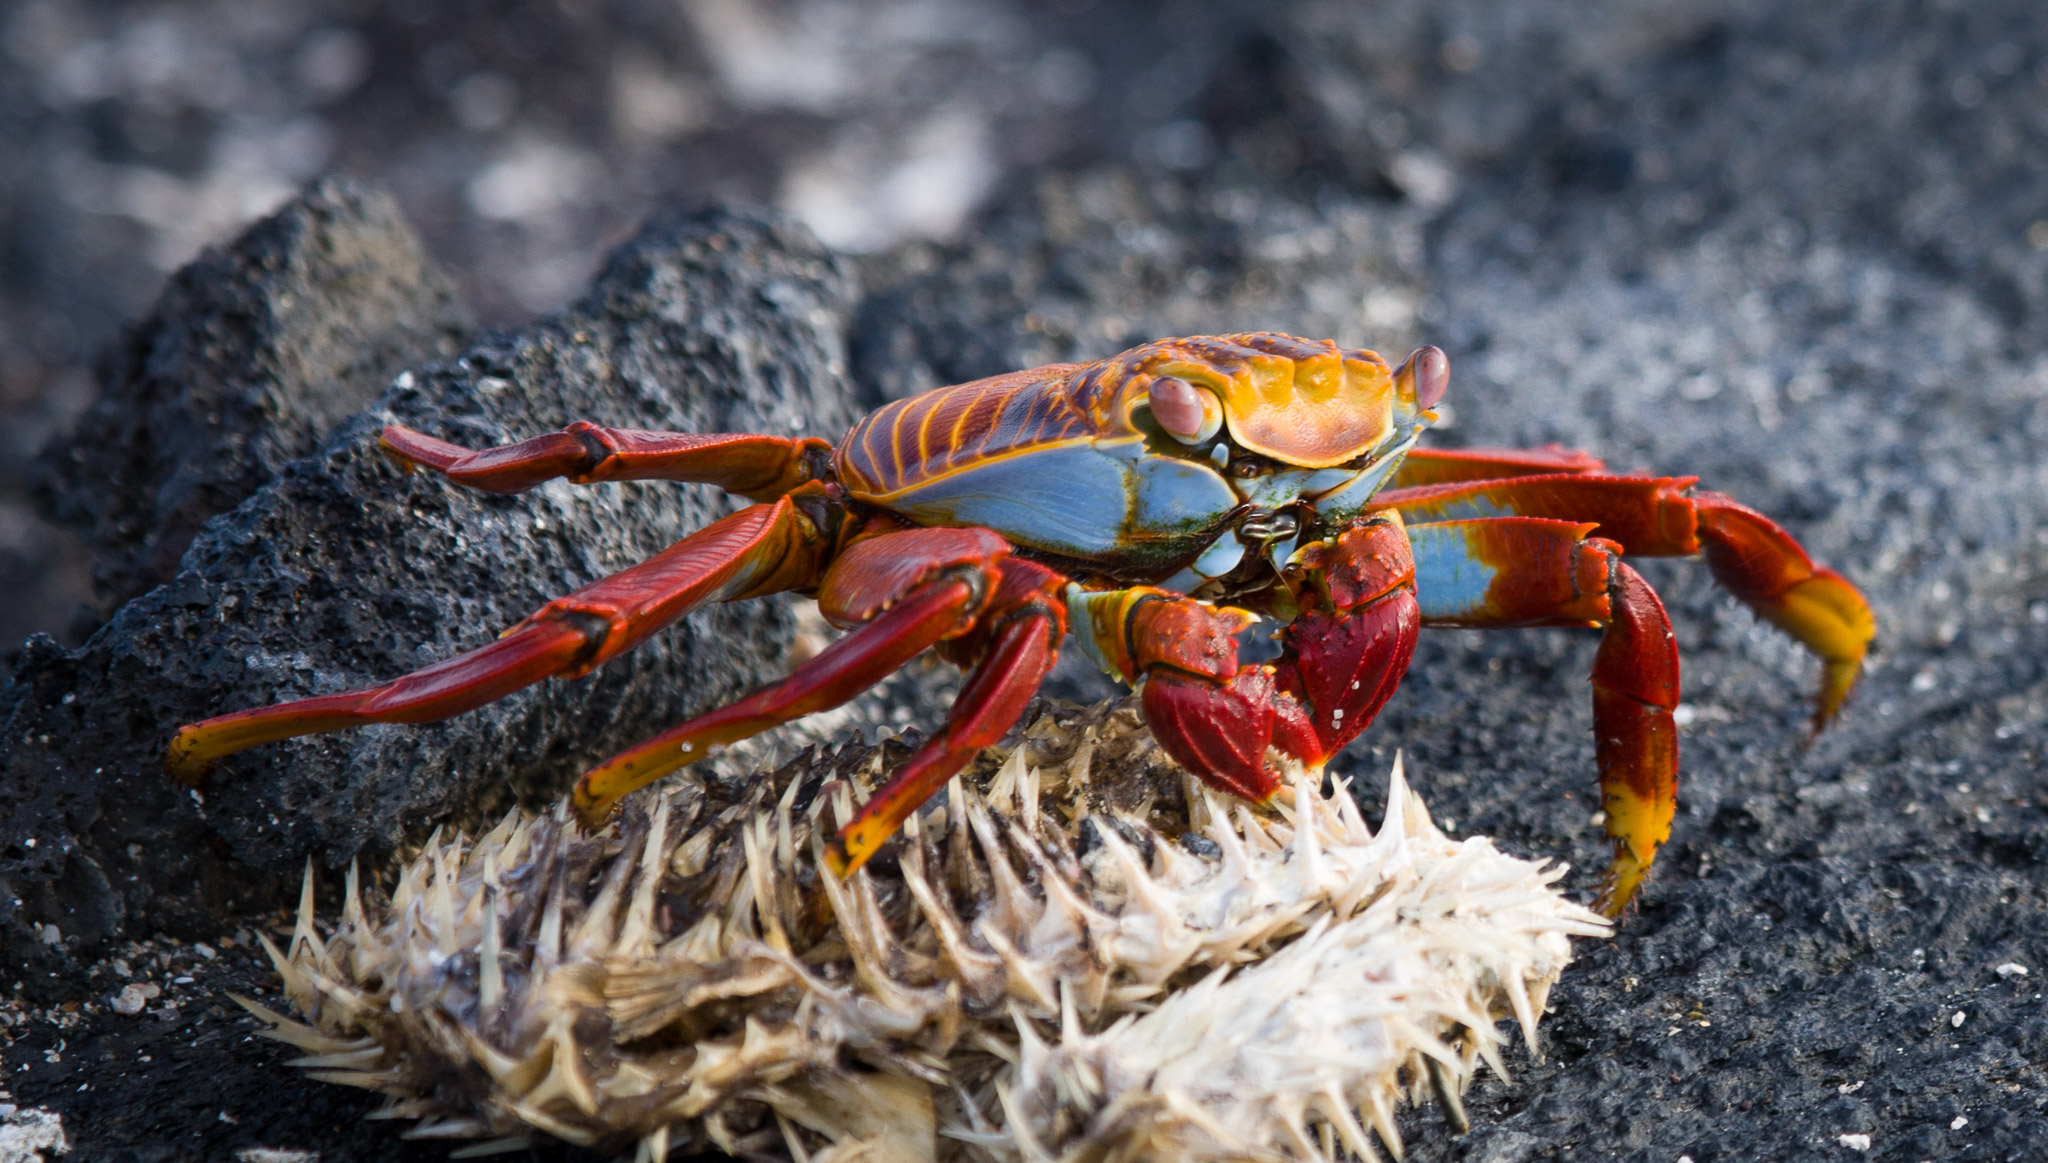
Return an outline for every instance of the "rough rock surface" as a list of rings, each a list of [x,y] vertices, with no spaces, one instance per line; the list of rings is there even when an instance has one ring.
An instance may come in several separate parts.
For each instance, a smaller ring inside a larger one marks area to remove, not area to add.
[[[1405,1120],[1411,1159],[2029,1159],[2048,1138],[2048,937],[2048,478],[2048,227],[2037,196],[2048,168],[2048,72],[2036,4],[1420,3],[1373,5],[1303,0],[1263,4],[1193,33],[1152,9],[1100,4],[1077,26],[1102,38],[1105,141],[1151,117],[1209,146],[1189,169],[1066,158],[1003,184],[1007,194],[959,247],[913,246],[873,262],[852,352],[863,383],[890,392],[1060,354],[1102,355],[1136,332],[1269,325],[1364,339],[1395,352],[1427,338],[1452,354],[1453,443],[1578,443],[1620,465],[1691,473],[1770,512],[1870,592],[1883,629],[1872,671],[1837,729],[1801,750],[1811,664],[1682,561],[1652,567],[1685,649],[1688,715],[1680,818],[1640,908],[1613,943],[1589,949],[1555,992],[1544,1061],[1513,1057],[1514,1083],[1484,1082],[1468,1097],[1473,1133],[1452,1139],[1433,1113]],[[1520,853],[1568,856],[1588,885],[1606,849],[1592,820],[1588,635],[1534,631],[1426,636],[1408,681],[1360,747],[1359,768],[1377,770],[1398,746],[1433,810]],[[73,1127],[117,1107],[102,1155],[171,1159],[180,1145],[306,1147],[328,1159],[440,1157],[347,1119],[366,1106],[330,1087],[280,1080],[267,1050],[245,1057],[230,1017],[194,997],[181,1018],[141,1020],[106,1010],[119,975],[88,977],[98,1010],[24,1021],[5,1057],[15,1101],[62,1109]],[[218,1102],[159,1108],[159,1087],[214,1080]],[[242,950],[227,969],[176,960],[202,982],[247,982]]]
[[[77,653],[33,643],[7,695],[0,801],[8,831],[0,872],[12,890],[0,898],[11,968],[34,986],[60,989],[59,964],[123,929],[217,932],[227,906],[264,901],[273,873],[389,849],[408,828],[485,811],[511,794],[560,791],[581,768],[666,722],[730,698],[780,670],[792,627],[788,606],[773,601],[718,608],[575,684],[549,684],[439,727],[370,729],[259,748],[221,764],[203,798],[172,790],[160,770],[169,731],[212,713],[377,682],[480,644],[549,598],[635,562],[720,515],[727,503],[708,491],[647,484],[582,490],[558,481],[520,498],[495,498],[397,468],[374,444],[379,426],[398,421],[474,446],[500,444],[584,418],[612,425],[699,430],[835,431],[850,422],[842,340],[851,284],[846,268],[802,233],[764,219],[720,212],[658,220],[616,253],[588,295],[567,311],[513,334],[480,337],[459,358],[400,373],[380,399],[195,540],[174,580],[129,603]],[[277,223],[257,228],[236,250],[244,265],[270,245]],[[253,279],[242,290],[260,299],[275,288]],[[236,360],[271,362],[278,354],[246,352]]]
[[[199,527],[274,479],[288,462],[313,453],[335,423],[370,403],[403,367],[452,354],[469,324],[446,277],[433,267],[390,195],[331,177],[247,233],[231,249],[210,249],[173,278],[151,316],[108,353],[103,395],[70,434],[44,450],[36,484],[49,516],[82,534],[97,556],[96,580],[110,608],[170,579]]]

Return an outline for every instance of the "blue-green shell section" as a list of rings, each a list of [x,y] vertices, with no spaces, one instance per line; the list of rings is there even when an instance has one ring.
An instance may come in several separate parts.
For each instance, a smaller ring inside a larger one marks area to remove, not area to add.
[[[1488,595],[1499,568],[1475,556],[1466,535],[1467,526],[1457,522],[1416,524],[1406,527],[1415,569],[1415,591],[1424,621],[1455,623],[1483,618],[1490,607]]]
[[[1320,518],[1328,525],[1342,527],[1365,510],[1373,498],[1393,477],[1420,436],[1424,426],[1415,424],[1400,440],[1381,452],[1346,482],[1315,497],[1314,506]]]
[[[1229,573],[1248,551],[1265,551],[1281,565],[1295,541],[1249,546],[1223,533],[1233,514],[1246,508],[1279,510],[1307,498],[1328,525],[1342,525],[1358,515],[1394,474],[1419,432],[1419,426],[1361,469],[1283,470],[1248,479],[1228,478],[1207,458],[1166,456],[1148,448],[1143,435],[1111,436],[1040,445],[1024,453],[997,457],[915,482],[885,497],[862,497],[921,525],[982,526],[995,530],[1016,546],[1094,565],[1117,580],[1154,582],[1185,589]]]
[[[1120,573],[1161,575],[1199,556],[1241,501],[1227,479],[1207,463],[1148,453],[1142,438],[1116,438],[1044,447],[1023,455],[994,460],[922,482],[879,503],[922,525],[986,526],[1015,544],[1062,557],[1095,562]]]

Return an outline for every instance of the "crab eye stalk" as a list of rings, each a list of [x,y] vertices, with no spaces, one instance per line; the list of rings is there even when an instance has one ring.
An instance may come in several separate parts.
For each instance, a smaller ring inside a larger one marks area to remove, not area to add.
[[[1434,408],[1444,395],[1448,386],[1448,358],[1441,349],[1432,345],[1416,349],[1395,372],[1396,383],[1403,395],[1412,395],[1417,410],[1428,410]]]
[[[1161,376],[1149,387],[1149,402],[1153,418],[1164,431],[1184,444],[1198,445],[1212,439],[1220,429],[1223,417],[1221,403],[1214,395],[1178,378]]]

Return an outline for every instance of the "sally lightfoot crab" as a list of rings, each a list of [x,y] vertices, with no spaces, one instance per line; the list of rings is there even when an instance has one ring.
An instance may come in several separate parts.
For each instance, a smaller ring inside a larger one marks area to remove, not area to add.
[[[617,755],[581,777],[573,801],[583,824],[597,827],[623,795],[735,741],[844,702],[931,647],[968,672],[946,725],[841,830],[827,854],[837,872],[855,870],[948,778],[1017,722],[1071,628],[1079,650],[1139,690],[1146,720],[1165,751],[1208,784],[1255,802],[1272,797],[1289,762],[1319,769],[1370,723],[1404,675],[1421,627],[1594,626],[1604,631],[1592,672],[1597,765],[1614,854],[1602,907],[1615,914],[1632,898],[1670,829],[1676,797],[1679,662],[1665,608],[1626,557],[1704,554],[1721,585],[1822,659],[1815,731],[1837,712],[1855,681],[1875,623],[1862,595],[1766,517],[1682,478],[1607,473],[1591,455],[1561,449],[1430,451],[1415,448],[1449,382],[1445,354],[1424,346],[1395,369],[1375,353],[1271,333],[1155,341],[1094,364],[1056,364],[919,394],[870,413],[834,445],[819,439],[616,430],[583,423],[509,447],[474,452],[402,427],[386,428],[381,443],[397,459],[487,491],[515,494],[558,476],[580,484],[639,479],[709,483],[756,502],[643,562],[547,604],[491,644],[376,687],[238,712],[180,728],[169,748],[170,773],[194,783],[222,756],[274,740],[368,723],[436,721],[546,679],[580,677],[702,604],[793,591],[814,596],[825,619],[849,632],[779,682]],[[1240,662],[1239,643],[1262,616],[1282,622],[1274,661]]]

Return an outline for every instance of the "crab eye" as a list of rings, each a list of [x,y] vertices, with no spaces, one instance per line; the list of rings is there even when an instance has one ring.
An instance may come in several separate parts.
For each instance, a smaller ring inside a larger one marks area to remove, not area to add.
[[[1448,386],[1448,358],[1441,349],[1432,345],[1416,349],[1396,372],[1396,381],[1412,391],[1418,410],[1430,410],[1443,398]]]
[[[1169,434],[1186,444],[1199,444],[1212,438],[1222,425],[1221,403],[1212,395],[1181,379],[1163,376],[1149,387],[1149,402],[1154,420]]]

